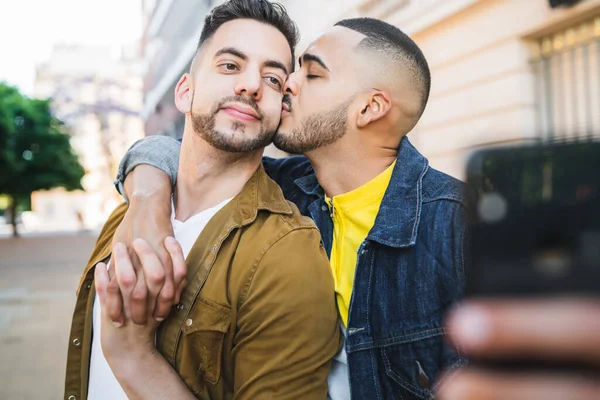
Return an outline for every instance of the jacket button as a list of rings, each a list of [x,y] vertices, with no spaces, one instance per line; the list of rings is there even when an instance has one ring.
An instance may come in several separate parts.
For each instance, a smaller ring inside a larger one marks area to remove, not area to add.
[[[69,400],[77,400],[76,396],[72,395],[71,395],[66,399]]]
[[[420,387],[424,389],[428,389],[430,386],[430,381],[428,377],[424,374],[420,373],[422,374],[419,374],[418,381]]]
[[[81,346],[81,342],[79,338],[74,338],[76,339],[73,339],[72,343],[75,347],[79,347]]]
[[[91,287],[91,283],[88,283],[86,286],[87,289],[90,289]]]
[[[328,207],[324,205],[321,207],[322,211],[328,211]]]
[[[186,326],[190,327],[191,326],[193,322],[192,319],[187,319],[186,322]]]
[[[428,389],[430,386],[430,380],[419,361],[416,361],[417,366],[418,370],[418,383],[420,387],[424,389]]]

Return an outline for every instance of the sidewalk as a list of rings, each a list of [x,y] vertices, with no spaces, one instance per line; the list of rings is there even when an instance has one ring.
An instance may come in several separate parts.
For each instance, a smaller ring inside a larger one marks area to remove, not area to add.
[[[0,238],[0,352],[1,356],[0,371],[0,400],[22,399],[59,400],[63,395],[65,364],[71,318],[75,300],[76,285],[95,242],[96,232],[82,235],[70,234],[32,236],[16,239]]]

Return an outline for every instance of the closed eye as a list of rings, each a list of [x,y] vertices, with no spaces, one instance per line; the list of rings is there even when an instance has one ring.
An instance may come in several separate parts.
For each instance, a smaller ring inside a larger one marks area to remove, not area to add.
[[[307,76],[306,74],[306,78],[309,79],[313,79],[320,78],[320,76],[308,74]]]

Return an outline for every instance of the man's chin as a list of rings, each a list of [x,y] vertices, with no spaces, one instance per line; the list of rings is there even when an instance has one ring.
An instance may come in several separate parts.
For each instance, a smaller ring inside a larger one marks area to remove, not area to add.
[[[287,117],[282,116],[280,123],[278,127],[276,135],[282,134],[285,137],[290,137],[290,132],[293,132],[295,127],[294,120],[291,115],[288,114]]]
[[[220,136],[225,137],[237,137],[244,136],[250,138],[255,137],[259,135],[259,130],[257,126],[248,125],[240,121],[223,121],[221,124],[219,120],[215,126],[214,131],[219,133]]]
[[[292,154],[302,154],[296,146],[294,145],[292,135],[286,133],[280,128],[273,138],[273,145],[280,150]],[[292,141],[289,140],[292,139]]]

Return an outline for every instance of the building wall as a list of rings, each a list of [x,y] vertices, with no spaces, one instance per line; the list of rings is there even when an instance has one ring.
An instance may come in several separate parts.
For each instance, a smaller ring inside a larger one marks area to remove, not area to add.
[[[154,2],[144,3],[144,13],[147,17],[146,25],[144,31],[144,60],[146,67],[144,78],[144,105],[142,111],[142,115],[145,121],[145,135],[166,135],[174,137],[180,137],[182,133],[183,116],[175,107],[173,94],[175,86],[182,75],[188,70],[196,49],[197,44],[203,25],[204,18],[211,7],[211,3],[219,3],[211,0],[161,0]]]
[[[52,98],[52,111],[68,128],[72,136],[71,143],[86,173],[81,183],[86,192],[67,192],[61,189],[36,192],[32,197],[32,212],[27,215],[30,226],[38,230],[57,230],[83,228],[93,229],[102,225],[114,207],[122,201],[113,186],[119,162],[129,147],[137,140],[143,137],[143,122],[139,115],[142,107],[142,83],[138,57],[135,47],[125,49],[121,55],[110,54],[109,48],[77,46],[57,46],[47,62],[38,66],[35,85],[35,97]]]
[[[480,0],[471,2],[463,9],[428,27],[408,26],[409,32],[425,53],[432,71],[432,91],[428,107],[411,138],[434,166],[460,178],[464,177],[463,169],[466,158],[475,149],[485,146],[529,141],[543,136],[538,116],[539,111],[536,99],[536,73],[530,62],[532,57],[531,46],[542,35],[600,14],[600,1],[592,0],[584,1],[574,7],[562,9],[551,9],[546,0]],[[401,27],[407,20],[401,14],[390,17],[389,21]]]

